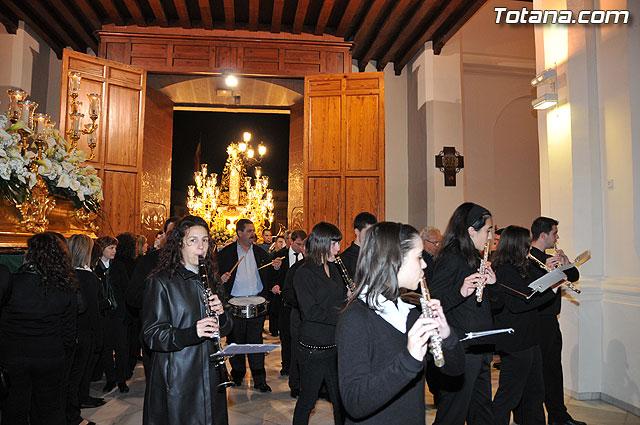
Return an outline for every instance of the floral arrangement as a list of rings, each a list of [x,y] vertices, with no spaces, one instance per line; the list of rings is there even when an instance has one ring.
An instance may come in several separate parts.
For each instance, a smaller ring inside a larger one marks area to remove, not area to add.
[[[233,239],[235,235],[234,232],[226,228],[217,228],[213,227],[215,228],[211,228],[210,233],[212,240],[216,246],[222,246],[226,244],[229,240]]]
[[[86,155],[83,151],[71,148],[70,144],[63,138],[57,129],[53,129],[45,141],[46,145],[40,160],[36,158],[36,152],[27,149],[22,155],[23,132],[32,132],[21,121],[11,124],[6,113],[0,116],[0,190],[6,199],[17,205],[26,201],[30,196],[31,190],[36,183],[38,174],[42,177],[51,195],[62,198],[72,200],[76,208],[82,208],[93,213],[99,213],[103,199],[102,182],[95,169],[92,165],[80,166],[86,159]],[[37,166],[37,174],[31,165],[35,158]]]

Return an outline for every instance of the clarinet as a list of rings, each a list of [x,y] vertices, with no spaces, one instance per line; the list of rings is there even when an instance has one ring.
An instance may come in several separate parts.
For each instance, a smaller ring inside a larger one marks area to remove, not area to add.
[[[479,267],[478,272],[485,276],[486,273],[486,268],[488,261],[490,242],[490,240],[488,240],[485,245],[483,254],[483,258]],[[485,285],[484,281],[476,286],[476,302],[481,303],[483,299],[483,292]]]
[[[203,300],[205,307],[205,313],[207,317],[214,317],[218,326],[220,325],[219,315],[210,307],[209,299],[213,294],[211,288],[207,269],[204,257],[199,257],[199,273],[203,288]],[[222,390],[232,385],[233,383],[229,378],[226,367],[225,359],[224,355],[214,356],[213,362],[216,370],[218,370],[220,382],[217,387]],[[222,347],[219,328],[212,339],[213,346],[216,354],[221,351]]]
[[[335,264],[337,265],[340,272],[341,276],[347,287],[351,292],[352,293],[354,293],[356,289],[355,283],[354,282],[349,275],[344,264],[341,259],[340,256],[336,255],[335,258]]]
[[[437,328],[433,330],[429,339],[429,350],[433,357],[435,365],[438,367],[442,367],[445,363],[445,361],[442,349],[442,339]],[[420,302],[423,316],[427,318],[435,318],[436,316],[432,309],[428,305],[428,301],[430,301],[430,294],[428,290],[425,277],[423,276],[420,283],[422,296],[421,295]]]

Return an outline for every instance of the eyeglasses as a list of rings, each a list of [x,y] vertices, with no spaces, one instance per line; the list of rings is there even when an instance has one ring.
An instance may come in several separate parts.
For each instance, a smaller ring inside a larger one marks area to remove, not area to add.
[[[437,240],[436,241],[426,240],[426,242],[428,242],[432,244],[438,246],[436,245],[440,245],[441,241]]]

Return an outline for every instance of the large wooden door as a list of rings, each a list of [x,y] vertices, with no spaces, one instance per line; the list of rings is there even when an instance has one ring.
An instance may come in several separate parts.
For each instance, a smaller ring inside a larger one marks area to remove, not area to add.
[[[305,78],[304,113],[304,147],[303,151],[304,187],[304,215],[305,227],[309,230],[319,221],[331,222],[339,227],[343,234],[343,248],[347,247],[354,238],[353,229],[353,220],[358,213],[365,211],[373,213],[380,220],[384,220],[384,83],[383,72],[372,73],[342,74],[311,76]]]
[[[103,181],[104,198],[100,231],[100,235],[116,235],[122,232],[131,232],[140,233],[141,192],[143,152],[143,128],[145,105],[146,72],[137,68],[64,49],[63,54],[63,65],[61,95],[60,129],[66,131],[70,125],[68,103],[68,72],[75,71],[80,73],[82,77],[79,100],[83,102],[80,111],[85,114],[85,122],[89,122],[87,110],[88,104],[86,94],[91,93],[98,93],[102,95],[102,101],[95,158],[90,162],[97,170]],[[79,147],[89,153],[86,135],[79,140]]]

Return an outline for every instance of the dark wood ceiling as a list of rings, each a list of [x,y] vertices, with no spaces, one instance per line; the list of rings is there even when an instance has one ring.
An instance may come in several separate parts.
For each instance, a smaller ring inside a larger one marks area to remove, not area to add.
[[[226,31],[242,30],[300,35],[310,34],[319,35],[329,34],[353,42],[352,55],[362,71],[370,61],[375,61],[379,71],[392,61],[398,74],[427,41],[432,41],[436,55],[464,23],[487,1],[484,0],[248,0],[0,0],[0,20],[9,32],[15,33],[19,20],[23,21],[59,54],[66,45],[78,51],[85,51],[88,46],[97,52],[99,42],[96,33],[104,24],[189,28],[202,28],[207,30]]]

